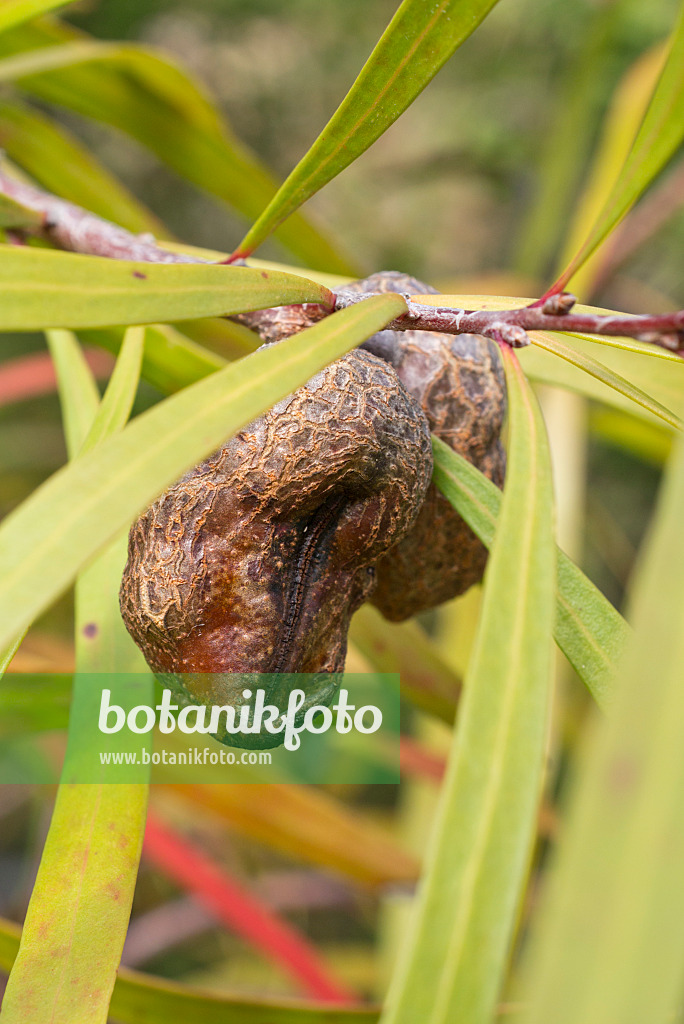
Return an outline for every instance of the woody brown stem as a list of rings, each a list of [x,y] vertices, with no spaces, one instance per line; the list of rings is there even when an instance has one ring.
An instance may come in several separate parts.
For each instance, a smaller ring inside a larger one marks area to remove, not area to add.
[[[426,331],[447,334],[479,334],[518,348],[529,343],[528,331],[545,330],[636,338],[678,352],[684,351],[684,311],[657,315],[607,315],[570,312],[575,300],[569,293],[554,293],[522,309],[495,311],[431,307],[407,298],[408,311],[387,326],[392,330]],[[152,235],[136,235],[79,207],[0,172],[0,192],[41,216],[40,225],[20,228],[22,232],[41,236],[59,248],[74,252],[111,258],[160,263],[194,263],[206,261],[194,256],[170,251],[157,244]],[[297,307],[296,329],[300,330],[319,319],[328,312],[317,307]],[[264,310],[239,315],[239,321],[258,332],[272,311]],[[370,296],[340,289],[335,308],[340,309]]]

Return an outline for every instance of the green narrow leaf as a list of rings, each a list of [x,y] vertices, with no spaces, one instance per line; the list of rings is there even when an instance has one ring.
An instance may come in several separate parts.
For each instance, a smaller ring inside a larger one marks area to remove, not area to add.
[[[3,1001],[2,1020],[24,1024],[106,1024],[117,968],[126,934],[146,818],[147,786],[137,785],[75,785],[61,782],[17,954]],[[84,571],[76,585],[76,675],[72,699],[69,738],[71,749],[92,740],[78,731],[79,708],[90,701],[90,685],[78,673],[140,670],[142,658],[125,631],[118,609],[118,586],[125,557],[125,540],[123,536]],[[129,330],[103,402],[97,407],[97,391],[76,339],[66,331],[57,332],[49,341],[55,357],[69,449],[72,454],[92,449],[104,437],[120,429],[127,418],[138,382],[143,331]],[[135,657],[131,663],[126,659],[132,649]]]
[[[573,347],[593,358],[596,352],[596,346],[601,345],[601,356],[610,370],[621,375],[632,385],[642,390],[667,409],[679,408],[684,397],[684,361],[679,356],[658,347],[624,339],[613,339],[572,332]],[[531,345],[519,350],[518,355],[527,375],[542,382],[567,388],[611,404],[660,425],[663,421],[615,390],[568,363],[552,357],[537,346]],[[420,295],[418,301],[427,306],[493,310],[514,309],[527,305],[534,300],[518,297],[471,295]],[[575,308],[578,313],[625,316],[613,310],[579,304]]]
[[[25,21],[47,12],[66,5],[71,0],[3,0],[0,10],[0,33]]]
[[[0,144],[12,160],[48,190],[136,233],[149,231],[164,238],[168,233],[159,220],[149,211],[66,130],[38,112],[15,101],[0,100]]]
[[[616,183],[582,246],[554,285],[554,290],[562,289],[622,218],[665,166],[684,140],[684,5],[680,5],[678,20],[672,35],[667,60],[633,145]]]
[[[10,56],[0,60],[0,82],[9,82],[46,71],[64,67],[74,64],[85,63],[100,59],[119,57],[126,52],[126,46],[118,44],[84,40],[80,40],[60,45],[39,48]]]
[[[0,330],[33,330],[54,327],[88,327],[140,324],[233,313],[285,304],[311,302],[330,304],[332,295],[327,289],[302,277],[250,268],[195,264],[151,264],[109,259],[26,247],[0,246],[0,288],[4,294],[0,313]]]
[[[44,23],[26,25],[0,39],[0,53],[7,54],[80,42],[99,49],[99,57],[21,79],[23,91],[109,125],[130,135],[183,177],[223,201],[250,221],[258,216],[277,190],[277,181],[259,158],[235,137],[199,84],[171,61],[134,44],[117,45],[115,50],[64,24]],[[346,274],[355,274],[355,268],[318,229],[300,214],[278,232],[277,239],[307,265]]]
[[[133,327],[126,331],[117,361],[108,386],[81,447],[80,454],[84,454],[107,437],[121,430],[128,420],[133,404],[139,381],[145,337],[145,328]]]
[[[539,279],[547,271],[576,198],[576,193],[592,142],[596,122],[602,111],[607,77],[612,71],[612,52],[628,0],[612,2],[584,10],[582,38],[569,55],[569,65],[554,74],[554,81],[559,83],[550,116],[539,132],[539,155],[527,172],[534,174],[534,191],[529,208],[524,218],[519,242],[515,247],[515,267],[519,272]],[[567,130],[570,123],[573,127],[572,133]]]
[[[511,349],[503,351],[510,403],[510,436],[508,468],[498,525],[484,580],[482,612],[459,711],[459,719],[414,923],[391,983],[382,1024],[484,1024],[492,1019],[503,978],[535,833],[550,696],[555,547],[553,539],[553,489],[548,446],[540,410]]]
[[[405,299],[395,293],[373,297],[333,315],[277,345],[259,351],[167,399],[134,420],[125,429],[50,478],[0,526],[0,648],[46,608],[96,552],[130,522],[139,511],[186,470],[224,442],[226,438],[309,379],[313,374],[364,340],[406,309]]]
[[[611,695],[619,659],[631,634],[628,625],[610,603],[565,554],[558,548],[557,553],[558,576],[554,635],[557,643],[599,704],[605,704]],[[502,496],[498,488],[469,462],[438,439],[433,437],[434,470],[433,477],[435,483],[486,546],[491,548],[500,512]]]
[[[417,622],[390,623],[374,608],[366,602],[352,618],[349,634],[349,639],[377,671],[400,674],[401,694],[417,707],[452,724],[460,696],[462,680],[445,662],[434,644]]]
[[[46,333],[47,342],[55,369],[60,397],[67,450],[70,458],[75,457],[80,449],[91,425],[99,405],[100,397],[96,382],[85,360],[77,338],[68,330],[53,330]]]
[[[345,1009],[301,1003],[290,1000],[285,1006],[273,1001],[251,1000],[218,995],[208,995],[193,988],[122,967],[115,985],[111,1008],[112,1020],[119,1024],[169,1024],[177,1022],[193,1020],[206,1024],[263,1024],[266,1019],[271,1024],[370,1024],[377,1020],[378,1014],[374,1008]],[[18,925],[0,918],[0,968],[6,971],[10,970],[18,949],[21,931]]]
[[[145,328],[145,341],[141,373],[142,377],[165,394],[170,394],[196,382],[227,365],[226,359],[187,338],[169,326],[153,325]],[[116,354],[120,351],[124,334],[119,329],[80,331],[79,335],[83,340]]]
[[[23,205],[17,201],[3,194],[0,194],[0,228],[11,228],[15,229],[24,228],[34,228],[42,224],[42,216],[35,211]]]
[[[321,188],[371,146],[415,99],[459,46],[476,28],[495,4],[497,0],[404,0],[344,100],[314,143],[294,169],[238,247],[239,254],[250,254],[288,217]]]
[[[139,821],[144,809],[144,786],[139,794],[133,794],[131,785],[109,786],[106,800],[101,798],[103,786],[60,786],[51,826],[25,923],[21,947],[3,999],[2,1020],[8,1024],[104,1024],[116,967],[96,937],[120,935],[122,916],[128,917],[129,907],[126,879],[136,871],[141,847]],[[116,877],[107,877],[116,866]]]
[[[632,147],[647,107],[663,68],[666,56],[666,47],[659,45],[645,52],[631,66],[620,82],[613,96],[602,126],[601,135],[583,191],[577,201],[558,269],[565,267],[581,246],[619,179],[622,168]],[[573,276],[573,293],[580,295],[590,295],[598,266],[599,253],[595,252]]]
[[[644,392],[654,401],[669,409],[680,407],[684,392],[684,361],[676,357],[673,361],[644,357],[640,352],[626,348],[602,346],[598,348],[594,341],[573,335],[573,349],[591,358],[598,351],[607,367]],[[620,409],[654,426],[665,428],[664,418],[653,414],[641,405],[569,362],[559,359],[534,344],[520,351],[520,361],[529,377],[540,382],[566,388]]]
[[[681,673],[684,662],[684,547],[681,541],[681,513],[684,501],[684,443],[680,437],[667,474],[633,594],[634,639],[623,662],[619,688],[610,716],[590,723],[568,798],[569,808],[522,970],[522,987],[526,1008],[519,1018],[522,1024],[575,1024],[606,1024],[615,1020],[625,1024],[663,1024],[680,1018],[684,983],[684,793],[684,690]]]
[[[618,374],[586,354],[565,344],[558,336],[544,332],[532,332],[531,337],[534,345],[556,355],[587,373],[662,420],[674,429],[681,430],[684,425],[676,415],[641,389],[637,387]]]
[[[6,642],[0,650],[0,678],[2,678],[20,646],[27,631],[24,630],[16,636]]]

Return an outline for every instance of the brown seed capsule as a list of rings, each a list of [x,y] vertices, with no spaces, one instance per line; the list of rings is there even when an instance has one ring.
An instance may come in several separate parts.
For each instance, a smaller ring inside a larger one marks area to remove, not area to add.
[[[430,481],[432,466],[430,429],[500,484],[505,462],[498,438],[505,407],[505,387],[495,345],[481,337],[383,331],[311,379],[307,384],[243,430],[159,498],[132,526],[120,605],[127,626],[153,670],[164,675],[182,702],[244,706],[245,673],[276,674],[265,685],[267,701],[284,709],[291,685],[286,673],[313,673],[300,718],[311,704],[330,702],[336,690],[331,674],[343,669],[350,617],[365,599],[371,599],[389,619],[402,619],[462,592],[482,575],[487,552]],[[322,310],[294,306],[247,315],[269,343],[278,341],[325,314]],[[388,271],[348,286],[351,291],[432,292],[431,288],[405,276]],[[280,736],[226,736],[217,737],[234,745],[265,746],[279,742]]]
[[[121,610],[127,626],[153,670],[162,673],[333,673],[343,669],[350,616],[374,588],[376,562],[415,520],[429,484],[432,464],[429,430],[425,415],[386,363],[370,353],[357,350],[340,359],[234,437],[160,497],[133,525],[121,592]],[[244,683],[225,679],[218,695],[214,684],[198,677],[182,695],[192,702],[237,702]]]
[[[496,485],[502,485],[505,468],[505,455],[499,438],[506,407],[505,379],[496,347],[492,341],[476,335],[449,336],[436,333],[381,331],[362,346],[387,360],[426,413],[431,431],[485,473]],[[420,513],[413,526],[377,564],[378,585],[370,599],[388,619],[399,621],[457,596],[481,579],[486,561],[485,548],[434,485],[430,486]],[[408,294],[435,293],[433,288],[413,278],[394,272],[382,272],[345,287],[345,291],[381,292],[390,291]]]

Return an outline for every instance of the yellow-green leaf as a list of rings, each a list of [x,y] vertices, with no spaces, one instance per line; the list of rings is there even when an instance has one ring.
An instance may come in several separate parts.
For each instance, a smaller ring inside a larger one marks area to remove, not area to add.
[[[107,801],[91,801],[89,790],[100,790],[100,786],[61,786],[59,792],[50,831],[43,854],[43,870],[39,871],[26,919],[21,948],[5,992],[2,1010],[2,1024],[99,1024],[107,1019],[106,1007],[115,979],[115,964],[100,970],[99,958],[109,962],[107,951],[93,945],[94,937],[120,933],[121,902],[124,898],[123,880],[103,880],[102,866],[116,863],[124,874],[136,871],[141,845],[139,818],[144,811],[145,787],[135,787],[140,791],[133,800],[130,786],[112,786]],[[74,961],[74,957],[92,949],[96,968],[91,957]],[[104,994],[104,1015],[100,1012]]]
[[[616,182],[596,219],[588,236],[570,263],[560,276],[554,288],[561,289],[620,221],[639,197],[651,183],[678,149],[684,137],[684,6],[680,6],[677,23],[672,34],[666,62],[633,145]]]
[[[684,689],[681,678],[684,661],[684,548],[681,537],[681,513],[684,500],[684,443],[680,437],[662,491],[633,594],[634,639],[623,662],[619,687],[609,717],[591,721],[580,749],[561,837],[542,898],[522,974],[523,1011],[519,1015],[520,1024],[606,1024],[614,1021],[623,1024],[663,1024],[680,1018],[684,975],[684,731]]]
[[[309,379],[315,372],[364,340],[406,309],[405,299],[395,293],[371,298],[334,315],[278,345],[263,349],[172,396],[137,418],[123,430],[54,475],[4,521],[0,529],[0,648],[19,632],[65,588],[82,566],[168,485],[244,425]]]
[[[105,393],[93,418],[86,436],[78,454],[83,454],[99,444],[103,439],[116,433],[123,428],[129,417],[139,382],[146,329],[139,327],[132,327],[126,331],[115,367]]]
[[[190,182],[229,204],[247,219],[254,219],[274,195],[278,182],[256,155],[237,139],[199,84],[170,60],[138,45],[97,43],[88,36],[64,24],[42,22],[24,26],[0,38],[0,55],[74,44],[88,44],[91,57],[83,60],[86,50],[70,64],[21,78],[21,89],[43,100],[54,103],[123,131],[151,150],[157,157]],[[301,215],[278,232],[278,240],[307,265],[342,273],[355,273],[352,265],[325,236]]]
[[[158,219],[149,211],[65,129],[38,112],[16,101],[0,100],[0,144],[15,163],[21,167],[46,189],[134,232],[151,232],[162,237],[169,234]],[[40,214],[33,214],[39,223]]]
[[[474,649],[464,685],[457,726],[414,922],[393,976],[382,1023],[389,1024],[486,1024],[492,1020],[503,977],[535,833],[543,766],[551,679],[551,635],[556,572],[553,533],[553,490],[548,446],[540,410],[511,350],[504,351],[510,406],[510,436],[508,470],[496,535],[485,574],[482,610]]]
[[[38,16],[47,12],[66,5],[71,0],[4,0],[0,8],[0,33],[27,20]]]
[[[561,269],[569,262],[581,246],[619,179],[622,168],[633,144],[646,109],[663,68],[667,50],[660,45],[647,51],[630,67],[615,91],[602,128],[602,134],[582,193],[576,205],[560,264]],[[573,276],[572,283],[573,293],[588,297],[598,267],[596,251]]]
[[[0,288],[3,298],[0,314],[0,331],[25,331],[55,327],[88,327],[141,324],[204,316],[221,315],[292,303],[309,302],[331,303],[331,292],[304,278],[250,268],[195,264],[152,264],[100,258],[26,247],[0,246]]]
[[[91,425],[98,408],[100,397],[96,382],[84,357],[77,339],[70,331],[64,330],[47,331],[46,336],[56,376],[61,405],[65,439],[69,458],[75,457],[82,445]]]
[[[682,421],[670,410],[654,399],[642,389],[632,384],[623,377],[590,356],[567,344],[556,335],[545,332],[532,332],[531,337],[536,346],[554,354],[584,371],[636,404],[662,420],[671,428],[682,429]]]
[[[347,1010],[290,1000],[282,1005],[273,1000],[252,1000],[224,995],[211,995],[192,987],[127,969],[121,969],[115,985],[111,1007],[111,1019],[118,1024],[173,1024],[177,1021],[192,1020],[206,1024],[264,1024],[265,1019],[271,1024],[373,1024],[379,1015],[374,1008]],[[19,945],[20,927],[0,917],[0,967],[7,972],[11,967]]]
[[[146,817],[147,787],[140,785],[77,785],[61,782],[22,934],[21,945],[11,973],[3,1003],[2,1019],[29,1024],[106,1024],[112,990],[128,925]],[[128,415],[139,377],[142,329],[129,330],[103,402],[98,407],[97,390],[77,341],[68,331],[54,332],[49,342],[55,359],[70,453],[77,458],[104,437],[121,429]],[[81,574],[76,587],[76,673],[140,670],[142,658],[125,631],[118,608],[118,589],[126,548],[124,537],[110,546]],[[82,735],[78,712],[92,700],[91,682],[77,674],[73,691],[68,742],[72,752],[93,738]],[[132,648],[136,660],[131,664],[125,659]]]
[[[476,28],[495,4],[497,0],[404,0],[344,100],[312,146],[290,174],[266,209],[239,245],[239,253],[249,254],[303,203],[371,146],[414,100],[458,47]]]
[[[557,549],[558,572],[554,634],[557,643],[599,704],[606,703],[612,691],[618,663],[630,635],[627,623],[600,592],[563,551]],[[469,462],[438,439],[433,437],[434,467],[433,480],[485,545],[491,548],[501,505],[501,491]]]

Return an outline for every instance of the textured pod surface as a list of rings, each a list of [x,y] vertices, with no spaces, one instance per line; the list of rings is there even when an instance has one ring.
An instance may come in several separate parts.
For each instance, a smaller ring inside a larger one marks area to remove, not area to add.
[[[505,469],[505,454],[499,438],[506,407],[505,379],[495,343],[477,335],[450,336],[436,333],[381,331],[362,346],[387,360],[427,415],[431,431],[485,473],[496,485],[502,485]],[[431,485],[420,513],[413,526],[377,564],[378,585],[370,599],[389,620],[401,620],[457,596],[482,578],[487,551],[444,497]],[[345,287],[344,291],[371,293],[393,291],[407,294],[436,293],[435,289],[411,277],[395,272],[382,272]]]
[[[432,464],[429,430],[424,414],[399,381],[393,369],[371,353],[357,350],[338,360],[246,428],[174,485],[139,518],[130,531],[128,559],[121,588],[121,610],[127,626],[153,670],[163,673],[332,673],[343,669],[350,615],[373,592],[376,562],[415,521],[429,484]],[[206,693],[199,675],[192,691],[183,695],[193,702],[240,702],[238,693]]]

